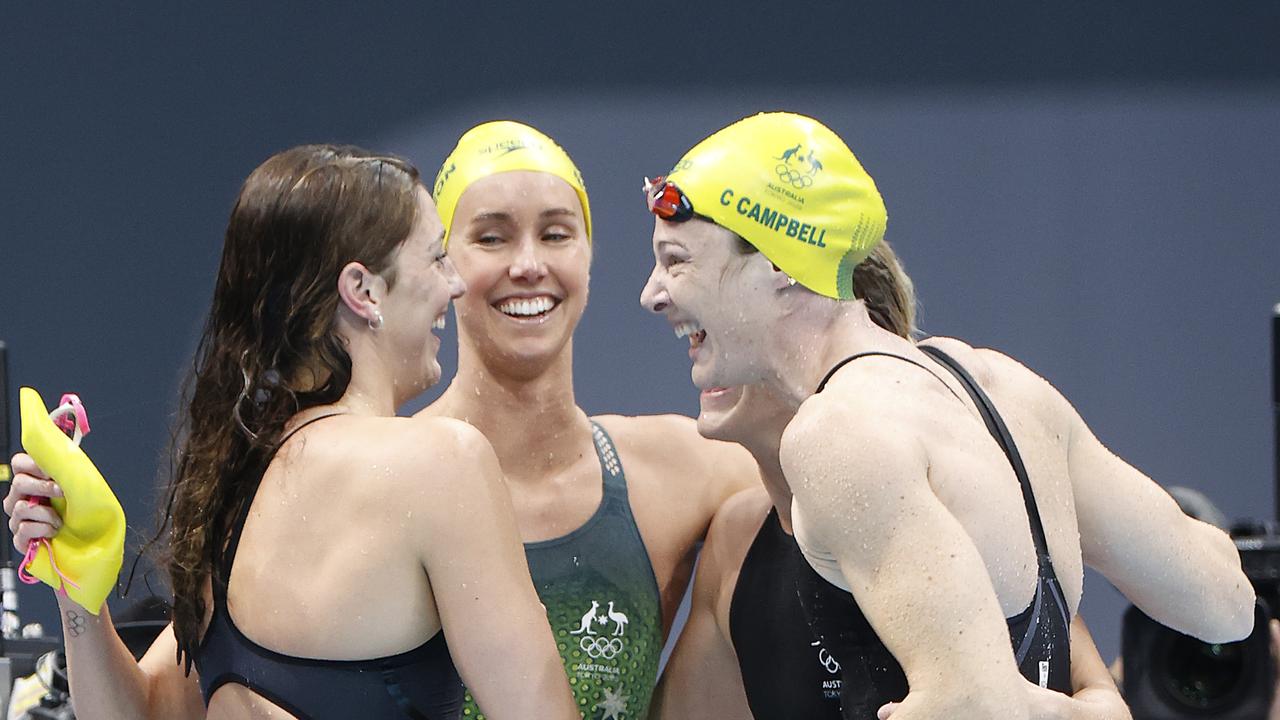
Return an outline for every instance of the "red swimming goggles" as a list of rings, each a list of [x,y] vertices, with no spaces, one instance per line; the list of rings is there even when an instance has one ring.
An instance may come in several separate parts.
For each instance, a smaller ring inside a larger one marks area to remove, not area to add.
[[[666,180],[664,176],[659,176],[651,180],[646,177],[644,186],[649,210],[659,218],[672,222],[685,222],[695,216],[692,203],[686,195],[673,183]]]

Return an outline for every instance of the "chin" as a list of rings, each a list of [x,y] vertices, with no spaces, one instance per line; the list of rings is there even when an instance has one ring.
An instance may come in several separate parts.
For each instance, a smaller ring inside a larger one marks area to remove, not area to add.
[[[567,344],[564,338],[557,335],[556,337],[529,337],[516,339],[512,342],[502,343],[497,348],[500,355],[511,359],[522,364],[546,364],[552,362],[566,350]]]
[[[442,368],[437,360],[433,359],[430,366],[425,374],[423,382],[419,392],[424,391],[439,383],[442,377]]]
[[[696,421],[696,427],[698,432],[702,437],[714,440],[730,440],[723,433],[723,418],[718,416],[714,417],[710,417],[704,414],[700,414]]]

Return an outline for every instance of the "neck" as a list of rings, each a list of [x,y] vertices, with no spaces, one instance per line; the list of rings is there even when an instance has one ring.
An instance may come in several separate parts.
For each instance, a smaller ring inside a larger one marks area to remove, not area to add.
[[[552,476],[578,458],[584,437],[590,436],[589,421],[584,411],[576,405],[572,379],[572,347],[570,343],[549,363],[538,370],[523,366],[515,368],[489,362],[460,343],[458,372],[447,389],[431,408],[431,412],[465,421],[479,429],[491,443],[509,480],[529,482]]]
[[[835,364],[851,355],[870,351],[906,353],[915,345],[910,341],[880,328],[870,318],[862,301],[837,301],[815,296],[808,304],[816,307],[804,306],[776,326],[768,349],[770,366],[773,370],[769,385],[797,407],[816,392],[818,385]]]
[[[754,425],[752,429],[734,440],[743,446],[754,458],[764,486],[778,514],[781,525],[786,532],[791,533],[791,507],[792,493],[784,475],[780,461],[780,448],[783,433],[794,414],[794,408],[780,406],[775,408]]]
[[[352,361],[351,379],[344,394],[332,407],[338,407],[352,414],[376,416],[393,416],[400,404],[407,399],[397,396],[397,384],[389,369],[383,366],[376,354],[371,357],[361,357],[367,353],[358,353],[353,351],[351,355]]]

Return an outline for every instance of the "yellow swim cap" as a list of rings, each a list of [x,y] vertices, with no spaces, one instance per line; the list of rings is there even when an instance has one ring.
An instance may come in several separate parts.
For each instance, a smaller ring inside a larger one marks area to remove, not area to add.
[[[849,148],[833,131],[810,117],[776,111],[745,118],[711,135],[684,155],[666,179],[688,196],[695,212],[742,236],[783,271],[812,291],[835,299],[853,298],[852,277],[854,269],[883,237],[888,219],[884,203],[874,183]]]
[[[528,125],[512,121],[493,121],[476,126],[463,135],[440,169],[434,187],[433,195],[446,232],[445,240],[446,248],[456,204],[465,190],[475,181],[494,174],[518,170],[542,171],[563,179],[575,190],[581,202],[588,240],[592,232],[589,203],[582,175],[565,151],[549,137]]]

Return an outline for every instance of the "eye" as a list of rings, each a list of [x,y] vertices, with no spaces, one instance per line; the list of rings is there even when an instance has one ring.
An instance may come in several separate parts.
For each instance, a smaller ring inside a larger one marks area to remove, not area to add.
[[[563,242],[572,239],[574,236],[571,230],[561,226],[551,226],[544,230],[542,236],[542,240],[550,242]]]
[[[472,243],[483,246],[495,246],[502,243],[504,239],[500,236],[492,233],[484,233],[474,238]]]
[[[672,254],[664,255],[663,264],[667,267],[671,267],[685,263],[687,261],[685,258]]]

